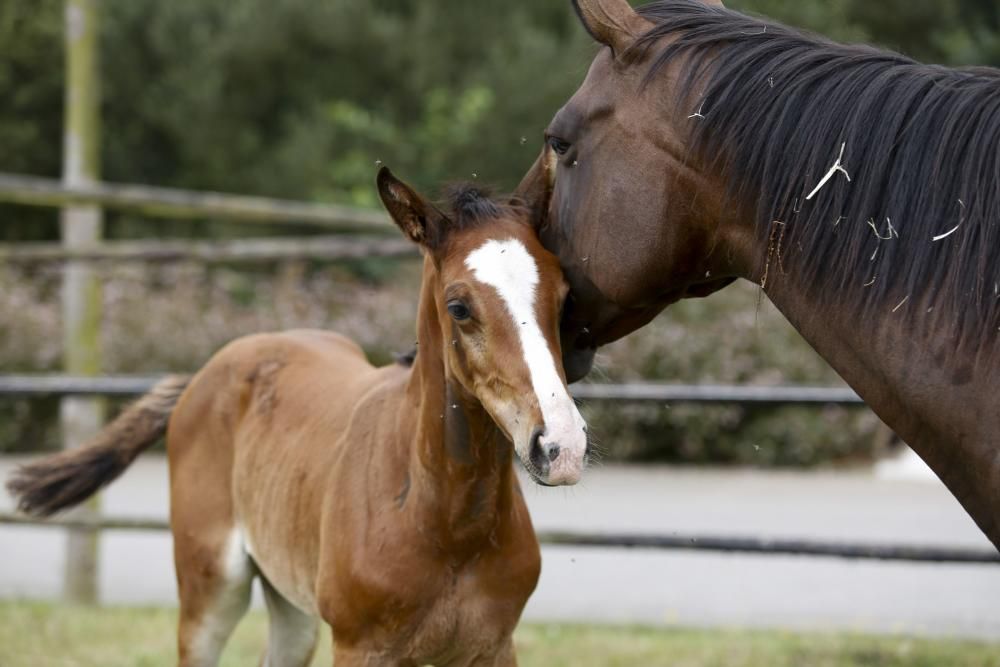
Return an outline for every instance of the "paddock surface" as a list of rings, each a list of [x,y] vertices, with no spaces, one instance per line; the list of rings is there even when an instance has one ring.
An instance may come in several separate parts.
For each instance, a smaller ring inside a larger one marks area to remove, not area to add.
[[[689,627],[765,628],[886,633],[1000,639],[1000,566],[919,564],[798,557],[563,547],[546,547],[541,583],[526,612],[528,620],[647,624]],[[939,482],[921,475],[874,474],[870,469],[842,472],[784,472],[680,468],[657,466],[605,466],[589,471],[582,485],[572,488],[542,489],[525,482],[525,494],[538,529],[663,533],[686,533],[982,547],[989,543]],[[103,601],[128,604],[174,604],[175,598],[169,534],[112,532],[104,535],[101,552],[100,590]],[[63,533],[52,528],[0,526],[0,598],[55,599],[59,594],[63,560]],[[163,458],[148,456],[140,459],[105,495],[104,511],[116,515],[164,517],[167,505],[167,477]],[[22,458],[0,458],[0,477],[5,477]],[[9,497],[0,493],[0,510],[13,506]]]

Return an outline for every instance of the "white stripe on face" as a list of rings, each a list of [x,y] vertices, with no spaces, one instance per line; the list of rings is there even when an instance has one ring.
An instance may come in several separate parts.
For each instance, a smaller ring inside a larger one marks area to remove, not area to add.
[[[585,424],[558,373],[552,353],[540,329],[535,310],[535,299],[539,276],[535,260],[519,240],[509,239],[503,241],[489,240],[467,256],[465,263],[477,280],[496,289],[505,305],[519,336],[521,347],[545,426],[544,442],[558,442],[562,452],[550,468],[550,481],[557,483],[575,482],[581,473],[586,445]],[[531,443],[514,443],[517,448],[527,447]],[[531,452],[521,450],[523,459]]]

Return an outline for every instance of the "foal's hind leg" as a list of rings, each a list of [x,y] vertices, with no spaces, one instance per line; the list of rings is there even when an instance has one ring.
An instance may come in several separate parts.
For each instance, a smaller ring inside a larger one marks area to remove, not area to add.
[[[262,586],[269,615],[269,633],[266,653],[262,661],[262,667],[307,667],[311,661],[316,644],[318,620],[314,617],[304,613],[281,595],[265,578],[261,577]]]
[[[202,535],[179,530],[175,524],[175,560],[180,598],[180,616],[178,632],[179,667],[215,667],[227,640],[249,606],[252,582],[255,572],[252,562],[246,553],[239,533],[235,529],[220,539],[207,539]]]

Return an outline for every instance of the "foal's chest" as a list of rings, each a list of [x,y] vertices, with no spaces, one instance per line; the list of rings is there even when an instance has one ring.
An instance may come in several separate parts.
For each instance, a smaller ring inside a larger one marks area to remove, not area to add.
[[[518,550],[498,550],[458,566],[429,559],[412,559],[405,572],[388,564],[384,571],[375,562],[371,579],[343,581],[332,610],[321,602],[320,607],[334,613],[325,615],[333,627],[335,638],[383,651],[387,649],[399,659],[409,659],[421,664],[461,664],[467,656],[493,653],[509,640],[527,600],[535,588],[540,570],[540,555],[533,537]],[[368,618],[367,627],[358,622]]]
[[[412,641],[408,653],[415,660],[425,660],[438,664],[461,660],[465,655],[490,654],[510,638],[526,602],[536,585],[539,567],[537,558],[526,558],[522,554],[520,563],[496,562],[480,562],[443,574],[441,587],[427,601],[425,610],[412,616]]]

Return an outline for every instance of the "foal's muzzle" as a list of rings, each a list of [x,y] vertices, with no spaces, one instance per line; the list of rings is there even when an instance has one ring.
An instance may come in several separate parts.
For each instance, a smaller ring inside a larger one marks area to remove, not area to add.
[[[590,449],[589,438],[584,430],[576,436],[573,443],[563,443],[558,439],[547,435],[545,426],[536,426],[532,433],[525,467],[536,483],[547,486],[568,485],[576,484],[588,462]]]

